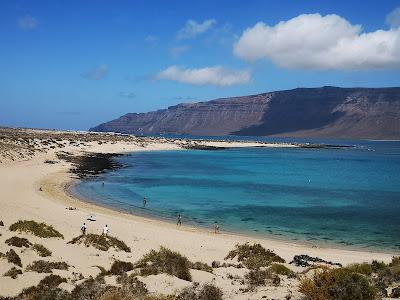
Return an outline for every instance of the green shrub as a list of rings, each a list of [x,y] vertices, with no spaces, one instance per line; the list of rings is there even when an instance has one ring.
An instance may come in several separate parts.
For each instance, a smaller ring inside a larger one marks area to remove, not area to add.
[[[51,226],[44,223],[39,223],[35,221],[31,220],[20,220],[12,225],[8,228],[12,231],[15,231],[25,233],[30,233],[36,236],[43,238],[53,238],[51,237],[60,238],[64,238],[63,235]]]
[[[283,263],[286,261],[275,254],[272,250],[266,249],[259,244],[250,245],[246,243],[241,245],[237,244],[234,249],[229,252],[225,259],[225,260],[230,259],[234,259],[236,256],[238,261],[239,262],[243,263],[247,268],[252,269],[257,269],[261,267],[269,266],[273,262]]]
[[[376,261],[377,260],[373,260],[371,264],[371,268],[374,273],[376,273],[385,269],[389,267],[385,264],[387,263]]]
[[[222,300],[223,293],[222,292],[219,288],[211,284],[205,284],[200,287],[197,283],[196,283],[189,287],[184,289],[179,293],[175,299],[178,300]]]
[[[37,252],[39,256],[43,257],[47,257],[52,255],[52,252],[44,246],[40,244],[34,244],[31,248]]]
[[[272,284],[276,286],[279,286],[280,282],[280,277],[275,274],[269,270],[264,270],[256,269],[254,270],[250,270],[250,272],[245,275],[246,283],[252,287],[263,286],[267,285],[268,283]]]
[[[129,271],[133,270],[133,264],[130,262],[125,262],[117,260],[116,259],[112,265],[109,271],[108,270],[108,274],[115,275],[120,275]]]
[[[285,266],[281,264],[275,263],[273,263],[268,269],[272,272],[279,275],[283,275],[288,277],[291,278],[295,277],[295,272],[294,272]]]
[[[368,276],[370,276],[372,273],[372,269],[371,265],[367,263],[363,263],[359,264],[360,263],[355,263],[347,266],[345,268],[352,272],[362,274]]]
[[[54,269],[63,270],[68,270],[69,266],[66,262],[51,262],[42,260],[38,260],[27,266],[26,271],[31,271],[39,273],[52,273],[53,268]]]
[[[213,268],[206,264],[207,263],[200,262],[190,263],[190,268],[193,269],[209,272],[209,273],[213,273]]]
[[[396,266],[400,266],[400,256],[396,256],[398,257],[393,257],[391,263],[389,263],[390,268],[391,267]]]
[[[161,273],[166,273],[175,276],[184,280],[191,281],[190,267],[191,265],[188,259],[177,252],[174,252],[164,247],[160,247],[159,251],[152,250],[136,263],[135,268],[141,268],[140,274],[144,276],[149,275],[153,275]]]
[[[83,244],[88,247],[92,246],[102,251],[108,251],[109,248],[114,248],[114,249],[123,251],[127,252],[131,252],[131,249],[122,241],[117,239],[117,238],[110,236],[101,235],[93,234],[88,234],[84,235],[81,235],[72,239],[72,240],[67,243],[70,244]]]
[[[304,295],[304,299],[309,300],[352,300],[356,299],[367,300],[371,300],[375,299],[376,291],[367,277],[348,268],[339,268],[330,270],[316,271],[313,278],[306,278],[301,281],[299,287],[299,291]]]
[[[12,300],[22,300],[20,299],[27,300],[76,300],[72,298],[71,298],[68,292],[62,289],[56,287],[44,288],[40,286],[36,287],[34,286],[32,287],[24,289],[17,297],[16,297]]]
[[[99,278],[99,277],[95,279],[91,277],[90,278],[84,281],[78,285],[72,290],[71,295],[72,299],[80,299],[84,300],[89,299],[99,299],[99,298],[107,289],[103,278]]]
[[[10,246],[13,246],[21,248],[22,247],[28,248],[32,245],[26,238],[22,238],[15,236],[13,236],[5,241],[6,244]]]
[[[134,274],[127,276],[125,272],[122,275],[117,278],[117,283],[121,284],[122,290],[124,290],[126,293],[133,294],[136,296],[142,296],[147,294],[148,292],[146,285],[142,282],[138,280]]]
[[[9,263],[12,263],[20,267],[22,267],[22,264],[21,259],[17,253],[12,249],[10,249],[7,253],[2,255],[2,256],[6,258]]]
[[[39,282],[39,286],[46,288],[51,287],[56,287],[60,284],[64,282],[66,283],[67,281],[67,279],[62,277],[58,275],[50,274],[44,278]]]
[[[22,270],[18,269],[14,267],[13,267],[5,273],[4,272],[4,276],[8,276],[12,278],[12,279],[16,279],[18,276],[19,275],[23,273]]]

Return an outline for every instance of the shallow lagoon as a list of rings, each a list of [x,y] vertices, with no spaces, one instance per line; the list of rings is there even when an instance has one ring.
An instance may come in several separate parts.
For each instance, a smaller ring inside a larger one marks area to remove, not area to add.
[[[213,151],[188,150],[175,151],[139,152],[116,158],[127,167],[106,173],[95,179],[84,180],[74,187],[74,191],[93,202],[138,214],[171,220],[175,220],[178,213],[182,213],[184,222],[210,228],[215,221],[219,222],[223,230],[263,236],[269,236],[318,244],[327,243],[371,249],[400,249],[400,142],[347,142],[356,148],[336,149],[265,148],[232,149]],[[147,208],[143,209],[143,196],[149,197]]]

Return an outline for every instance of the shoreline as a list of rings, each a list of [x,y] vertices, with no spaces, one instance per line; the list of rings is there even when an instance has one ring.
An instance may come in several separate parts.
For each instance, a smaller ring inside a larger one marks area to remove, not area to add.
[[[319,240],[314,243],[302,239],[294,240],[283,234],[279,235],[283,238],[276,237],[277,235],[265,233],[263,234],[258,234],[250,232],[231,231],[222,229],[219,233],[232,238],[236,237],[261,240],[267,243],[273,241],[290,245],[297,245],[308,248],[317,249],[327,249],[374,253],[378,253],[396,255],[394,249],[381,248],[377,248],[366,246],[365,248],[360,245],[343,245],[333,242],[324,242]],[[166,225],[176,227],[174,220],[167,217],[160,217],[151,213],[145,214],[130,212],[123,208],[119,209],[110,205],[101,204],[92,199],[86,197],[73,190],[74,187],[86,178],[80,178],[78,179],[72,179],[64,185],[63,191],[66,195],[68,197],[93,206],[93,209],[100,208],[112,212],[120,214],[128,218],[131,216],[135,218],[139,218],[148,222],[157,222],[161,227]],[[214,234],[212,229],[212,225],[210,222],[209,227],[198,224],[191,224],[190,222],[178,228],[194,232],[195,231],[202,233]],[[123,153],[112,153],[116,155],[128,155],[132,152],[127,152]],[[154,150],[157,151],[169,151],[168,149],[166,150]],[[133,208],[140,208],[138,205]],[[131,153],[142,151],[138,150]],[[112,171],[112,169],[106,171]]]
[[[220,234],[216,235],[205,227],[185,224],[178,228],[173,221],[150,216],[145,216],[128,212],[124,210],[120,210],[109,206],[99,204],[82,196],[71,193],[70,189],[82,179],[71,178],[71,180],[66,179],[66,181],[62,183],[60,192],[71,201],[64,202],[64,204],[72,203],[81,208],[90,209],[94,212],[99,212],[121,217],[127,220],[132,220],[148,224],[150,223],[157,226],[165,228],[178,230],[186,232],[204,234],[219,237],[228,238],[231,240],[248,240],[254,242],[261,242],[264,244],[275,244],[280,247],[295,247],[307,251],[311,250],[330,251],[342,251],[354,253],[361,253],[373,255],[377,254],[388,255],[396,255],[395,251],[380,249],[365,249],[357,247],[346,246],[340,247],[340,245],[327,243],[326,244],[320,243],[312,244],[305,241],[294,241],[289,239],[281,238],[260,236],[237,232],[224,231],[222,230]],[[127,155],[132,151],[111,153],[118,155],[123,154]],[[71,173],[68,169],[63,176],[69,177]],[[154,149],[150,151],[167,151],[170,149]],[[133,152],[142,151],[149,151],[144,149],[137,149]]]
[[[343,265],[354,263],[372,262],[374,260],[390,262],[395,251],[384,252],[333,247],[329,245],[322,245],[317,248],[302,243],[276,239],[270,239],[223,231],[219,234],[214,234],[211,229],[187,225],[177,227],[174,223],[131,214],[84,201],[68,194],[69,188],[79,181],[75,175],[69,172],[73,164],[58,157],[58,153],[68,153],[76,157],[96,153],[127,153],[137,151],[148,151],[183,150],[179,142],[160,140],[145,140],[128,137],[132,140],[115,141],[112,135],[108,141],[106,135],[96,135],[97,140],[90,140],[86,135],[80,141],[75,134],[69,140],[64,137],[48,137],[46,132],[46,138],[35,140],[37,147],[33,155],[22,156],[18,143],[17,151],[11,147],[8,153],[13,160],[0,163],[0,208],[0,220],[4,222],[4,227],[0,225],[0,252],[5,253],[11,249],[5,241],[14,236],[26,238],[32,243],[41,244],[53,252],[49,258],[41,258],[30,248],[13,248],[21,258],[23,274],[19,275],[17,280],[4,276],[0,276],[0,296],[14,296],[20,293],[22,289],[37,285],[47,274],[32,272],[25,268],[36,260],[63,261],[72,267],[68,270],[54,270],[54,274],[67,278],[69,282],[60,284],[60,288],[70,291],[81,281],[72,281],[78,272],[85,279],[98,276],[100,272],[96,266],[100,266],[108,270],[116,260],[135,263],[151,250],[158,249],[163,246],[181,254],[193,262],[202,262],[211,265],[213,261],[230,263],[225,256],[238,244],[251,243],[259,243],[266,249],[270,249],[286,261],[284,265],[300,275],[308,268],[288,264],[298,255],[307,255]],[[242,300],[247,299],[260,299],[266,294],[278,299],[284,299],[289,292],[293,292],[296,300],[300,298],[297,288],[299,279],[281,278],[283,283],[278,287],[269,285],[252,292],[245,292],[246,283],[233,283],[229,276],[234,275],[244,279],[248,270],[229,266],[214,269],[214,274],[192,269],[193,281],[203,283],[213,282],[224,291],[224,299]],[[81,245],[66,244],[81,234],[80,229],[84,221],[87,225],[87,233],[100,234],[105,224],[110,228],[110,235],[123,241],[133,250],[128,253],[112,249],[105,251]],[[173,294],[192,284],[176,277],[159,274],[160,275],[139,276],[139,280],[146,284],[151,293]],[[64,239],[42,238],[29,234],[10,231],[9,226],[19,220],[32,220],[50,225],[63,234]],[[0,258],[0,269],[5,271],[11,269],[14,265]],[[96,214],[96,222],[91,222],[86,219],[91,212]],[[105,278],[109,284],[115,284],[116,277],[110,276]],[[13,136],[17,142],[21,139]],[[49,144],[56,147],[50,149]]]

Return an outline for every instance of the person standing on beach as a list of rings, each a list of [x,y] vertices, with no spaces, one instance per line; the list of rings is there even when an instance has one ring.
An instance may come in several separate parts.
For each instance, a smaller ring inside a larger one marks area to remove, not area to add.
[[[84,222],[81,228],[82,235],[85,235],[87,227],[85,223]]]
[[[147,197],[144,197],[143,200],[143,207],[145,208],[147,204]]]
[[[214,232],[215,234],[219,233],[220,228],[218,223],[219,222],[215,221],[214,226]]]
[[[181,226],[182,224],[182,219],[181,214],[178,214],[177,221],[177,226]]]
[[[105,225],[105,227],[103,229],[103,235],[106,236],[108,235],[109,229],[107,225]]]

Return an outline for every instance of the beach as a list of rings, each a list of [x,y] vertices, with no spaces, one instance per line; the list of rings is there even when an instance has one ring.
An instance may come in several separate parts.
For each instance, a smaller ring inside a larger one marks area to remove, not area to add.
[[[0,228],[0,252],[5,252],[10,248],[3,242],[16,234],[6,228],[19,220],[33,220],[50,224],[64,235],[64,239],[44,239],[28,234],[18,234],[32,242],[40,243],[52,250],[53,254],[50,260],[67,262],[72,267],[67,270],[55,270],[54,274],[59,274],[67,278],[73,278],[75,273],[80,273],[85,277],[98,275],[100,265],[108,269],[115,259],[135,262],[152,249],[157,249],[161,246],[177,251],[192,261],[199,261],[211,265],[213,261],[223,262],[228,252],[234,248],[236,244],[251,243],[259,243],[266,248],[272,250],[286,261],[286,265],[295,271],[301,271],[305,269],[288,264],[295,255],[304,254],[344,265],[352,263],[370,262],[374,260],[389,262],[396,253],[387,253],[313,246],[277,240],[257,238],[225,233],[214,234],[212,229],[197,228],[183,225],[179,227],[169,222],[146,218],[112,210],[83,201],[66,192],[69,186],[78,180],[70,171],[71,163],[58,157],[61,152],[74,156],[90,153],[127,153],[137,151],[152,151],[185,150],[183,146],[193,142],[186,140],[155,138],[106,137],[110,141],[102,142],[102,134],[93,135],[81,143],[71,143],[69,135],[67,139],[59,139],[56,143],[63,146],[47,147],[41,152],[38,145],[31,153],[24,148],[19,150],[9,150],[0,165],[0,197],[1,213],[0,218],[5,226]],[[232,267],[217,268],[213,274],[197,270],[192,270],[193,281],[202,283],[213,282],[224,291],[224,299],[258,299],[267,294],[269,298],[282,299],[290,292],[296,298],[300,297],[297,287],[299,281],[289,278],[283,279],[280,286],[264,286],[254,291],[242,292],[243,285],[238,281],[233,284],[228,274],[243,276],[246,270]],[[84,221],[87,226],[87,232],[99,234],[106,223],[110,230],[110,234],[122,240],[133,250],[129,253],[113,250],[101,251],[87,246],[66,244],[72,239],[80,234],[80,228]],[[140,277],[138,278],[147,285],[148,291],[159,294],[171,294],[192,284],[176,277],[160,274]],[[0,276],[0,296],[15,296],[24,288],[38,284],[45,274],[25,272],[15,280],[9,277]],[[274,144],[250,142],[197,142],[202,145],[217,147],[297,147],[292,144]],[[25,266],[38,259],[33,250],[15,248]],[[0,259],[0,269],[2,273],[11,268],[12,264]],[[61,283],[60,287],[71,291],[75,285],[69,280],[67,283]],[[105,280],[111,284],[115,284],[115,276],[110,276]],[[96,214],[96,221],[87,221],[89,214]],[[36,143],[39,144],[40,138],[36,137]],[[96,140],[90,141],[93,136]]]

